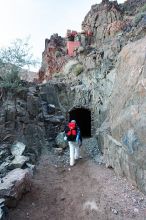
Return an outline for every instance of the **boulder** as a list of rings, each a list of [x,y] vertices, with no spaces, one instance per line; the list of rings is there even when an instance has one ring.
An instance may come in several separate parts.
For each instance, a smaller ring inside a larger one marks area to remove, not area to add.
[[[9,166],[9,169],[22,168],[24,164],[28,161],[29,161],[29,157],[25,156],[19,156],[19,155],[15,157],[12,161]]]
[[[63,148],[63,149],[67,147],[68,145],[67,141],[64,140],[64,136],[65,136],[64,132],[62,132],[58,134],[56,138],[56,144],[58,147],[59,148]]]
[[[25,149],[25,145],[21,142],[16,142],[16,144],[13,144],[11,147],[11,154],[14,156],[21,156],[23,153]]]
[[[6,200],[5,203],[7,207],[14,207],[16,206],[19,199],[21,199],[22,195],[25,193],[30,191],[31,187],[31,180],[30,182],[31,177],[30,173],[28,169],[22,169],[18,168],[11,171],[2,179],[2,183],[0,185],[0,198],[4,198]]]

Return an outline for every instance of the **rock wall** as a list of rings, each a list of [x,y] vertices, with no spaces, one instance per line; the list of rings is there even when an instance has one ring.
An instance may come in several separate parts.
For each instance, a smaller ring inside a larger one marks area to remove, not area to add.
[[[40,154],[45,147],[49,146],[50,141],[55,139],[55,138],[64,125],[64,117],[59,109],[57,101],[55,102],[56,97],[53,93],[53,86],[46,86],[45,95],[43,86],[41,87],[36,86],[33,84],[26,85],[25,89],[18,92],[4,90],[1,94],[0,116],[0,175],[3,177],[9,170],[13,169],[12,162],[14,158],[10,150],[12,145],[18,142],[22,143],[26,146],[25,148],[24,155],[30,158],[26,161],[30,163],[35,164]],[[20,160],[25,159],[21,157]],[[24,163],[21,164],[23,167]]]
[[[131,43],[124,47],[120,54],[117,62],[116,71],[116,78],[112,94],[110,99],[109,110],[109,120],[108,118],[110,133],[105,134],[104,139],[104,152],[107,163],[107,166],[112,166],[118,174],[125,175],[131,180],[133,184],[138,186],[142,191],[146,193],[146,184],[145,180],[146,178],[145,174],[146,170],[145,164],[146,152],[145,147],[146,149],[145,126],[146,120],[145,116],[146,112],[146,62],[145,58],[146,54],[145,48],[146,42],[146,37],[134,43]]]

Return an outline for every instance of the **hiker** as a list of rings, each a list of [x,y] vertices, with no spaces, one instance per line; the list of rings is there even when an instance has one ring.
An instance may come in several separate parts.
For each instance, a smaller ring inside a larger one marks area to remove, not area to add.
[[[77,125],[75,120],[71,120],[71,122],[69,122],[65,129],[65,133],[67,138],[68,144],[69,142],[70,158],[70,166],[74,166],[75,162],[75,160],[79,159],[81,158],[80,153],[80,148],[82,144],[82,139],[80,129]]]

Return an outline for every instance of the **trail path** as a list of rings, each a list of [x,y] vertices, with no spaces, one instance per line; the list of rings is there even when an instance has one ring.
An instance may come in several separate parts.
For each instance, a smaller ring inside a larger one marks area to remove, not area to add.
[[[45,154],[41,158],[32,182],[32,191],[24,196],[15,209],[10,210],[10,220],[83,220],[146,220],[146,197],[132,186],[126,179],[122,178],[116,177],[113,170],[105,168],[105,166],[96,164],[86,156],[83,159],[79,160],[75,166],[71,168],[69,166],[63,167],[57,167],[50,163],[56,157]]]

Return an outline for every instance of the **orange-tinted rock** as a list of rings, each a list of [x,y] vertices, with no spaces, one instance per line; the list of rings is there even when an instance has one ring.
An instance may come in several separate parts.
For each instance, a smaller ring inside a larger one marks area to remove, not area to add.
[[[123,21],[117,20],[119,21],[115,21],[107,26],[107,32],[106,30],[107,34],[107,35],[112,36],[113,36],[117,33],[123,30],[123,29],[126,25],[127,24]]]

